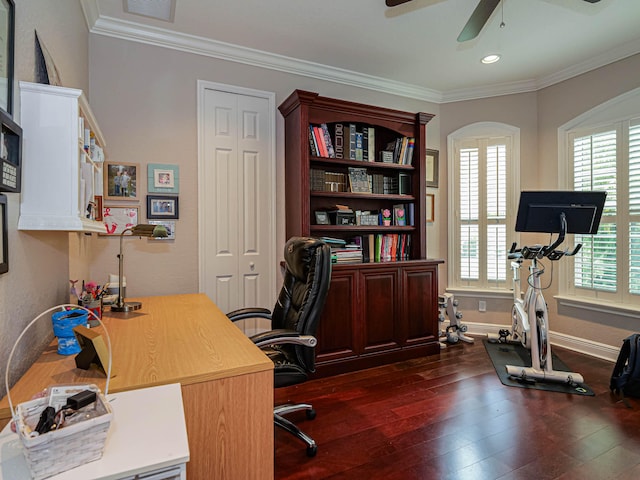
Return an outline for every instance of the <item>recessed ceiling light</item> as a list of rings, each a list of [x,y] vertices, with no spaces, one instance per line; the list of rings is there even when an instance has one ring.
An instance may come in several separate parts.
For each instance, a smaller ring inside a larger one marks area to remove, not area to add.
[[[173,22],[174,18],[176,0],[123,0],[124,10],[125,12],[162,20],[170,22]]]
[[[490,54],[482,58],[481,62],[484,64],[491,64],[496,62],[500,60],[501,56],[498,54]]]

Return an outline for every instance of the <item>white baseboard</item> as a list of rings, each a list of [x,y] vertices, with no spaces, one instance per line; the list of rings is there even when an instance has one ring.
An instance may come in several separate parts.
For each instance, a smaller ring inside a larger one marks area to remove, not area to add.
[[[619,352],[620,346],[612,346],[572,336],[550,331],[550,340],[552,345],[556,345],[574,351],[605,360],[615,363]],[[467,333],[470,335],[478,335],[497,334],[500,329],[505,329],[510,330],[511,325],[503,325],[463,322],[467,327]]]

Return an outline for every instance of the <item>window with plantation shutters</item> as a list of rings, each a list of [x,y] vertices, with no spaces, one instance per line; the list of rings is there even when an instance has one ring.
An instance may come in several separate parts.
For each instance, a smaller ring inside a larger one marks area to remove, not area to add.
[[[607,198],[597,235],[575,235],[575,242],[584,245],[573,260],[572,283],[568,288],[570,294],[591,299],[617,302],[621,304],[640,305],[640,119],[625,120],[592,129],[583,128],[568,135],[571,178],[571,186],[576,190],[606,190]]]
[[[450,282],[452,287],[483,290],[490,289],[506,289],[509,268],[507,254],[513,235],[514,218],[508,203],[514,204],[515,192],[519,192],[516,172],[519,155],[514,155],[514,145],[520,145],[514,139],[518,134],[517,129],[507,128],[500,124],[484,125],[480,123],[463,132],[457,132],[449,138],[453,150],[452,163],[453,180],[450,184],[450,230],[449,255]]]

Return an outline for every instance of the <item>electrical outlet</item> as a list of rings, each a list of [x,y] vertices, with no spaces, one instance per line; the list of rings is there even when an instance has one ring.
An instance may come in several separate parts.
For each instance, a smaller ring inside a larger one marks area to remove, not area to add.
[[[479,306],[478,308],[480,312],[486,312],[486,301],[479,301]]]

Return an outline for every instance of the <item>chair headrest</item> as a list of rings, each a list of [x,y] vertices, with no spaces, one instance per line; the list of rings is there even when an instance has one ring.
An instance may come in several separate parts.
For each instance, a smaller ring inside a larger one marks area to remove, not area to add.
[[[318,248],[325,244],[319,239],[304,237],[291,237],[285,245],[284,254],[285,261],[290,272],[293,276],[302,281],[306,281],[309,271],[313,264],[315,255]]]

